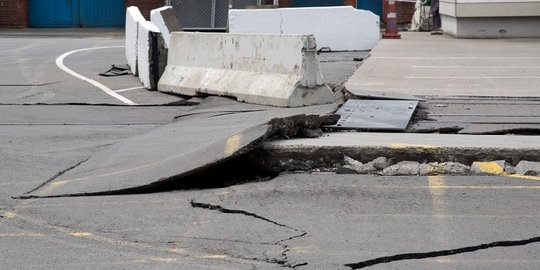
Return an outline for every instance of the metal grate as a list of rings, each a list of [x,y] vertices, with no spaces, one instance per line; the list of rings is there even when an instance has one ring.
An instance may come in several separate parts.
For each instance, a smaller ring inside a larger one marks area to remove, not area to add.
[[[391,130],[402,131],[406,129],[411,118],[418,104],[418,101],[392,100],[359,100],[349,99],[336,113],[341,116],[337,124],[329,127],[339,129],[351,129],[374,130]]]
[[[228,14],[229,8],[238,9],[242,9],[265,4],[266,1],[262,0],[167,0],[165,4],[172,6],[174,11],[180,20],[182,27],[187,30],[221,29],[226,29],[228,24]]]

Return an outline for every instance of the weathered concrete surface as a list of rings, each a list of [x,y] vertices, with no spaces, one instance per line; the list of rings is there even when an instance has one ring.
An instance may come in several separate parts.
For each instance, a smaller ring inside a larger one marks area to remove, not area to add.
[[[131,6],[126,9],[125,37],[126,58],[131,70],[134,75],[138,75],[138,59],[137,53],[138,47],[137,43],[138,41],[138,34],[139,22],[146,21],[140,12],[138,8],[139,7]]]
[[[159,79],[160,72],[159,71],[160,60],[166,59],[166,51],[160,48],[159,41],[160,31],[154,24],[148,21],[139,22],[139,34],[137,38],[137,68],[139,72],[139,78],[146,89],[151,90],[157,90],[157,83]],[[165,55],[160,57],[160,53]]]
[[[309,105],[330,103],[334,100],[332,91],[324,84],[315,49],[316,45],[313,36],[291,35],[218,34],[174,32],[172,36],[167,67],[158,84],[158,91],[192,96],[206,94],[234,97],[241,101],[258,104],[286,107],[295,107]]]
[[[389,91],[403,94],[425,96],[494,96],[517,97],[539,97],[540,93],[537,87],[540,83],[540,51],[538,47],[540,39],[513,39],[501,40],[457,39],[447,36],[432,36],[427,33],[402,32],[402,39],[396,40],[384,39],[373,49],[370,56],[347,82],[345,87],[379,91]]]
[[[515,168],[516,172],[516,173],[526,175],[540,175],[540,162],[536,162],[526,161],[524,160],[519,162]]]
[[[359,10],[350,6],[343,6],[339,7],[320,7],[298,8],[260,9],[238,9],[229,11],[229,31],[232,33],[297,34],[314,35],[317,42],[317,49],[325,48],[334,51],[349,51],[370,50],[376,45],[380,38],[380,34],[379,17],[370,11],[364,10]]]
[[[442,177],[388,177],[344,175],[285,174],[271,181],[245,184],[226,188],[117,196],[80,197],[28,200],[10,200],[16,203],[12,208],[0,210],[0,248],[3,266],[10,269],[19,269],[31,266],[46,269],[76,268],[137,269],[285,269],[301,264],[297,269],[351,269],[343,265],[406,253],[420,253],[461,248],[500,241],[521,240],[539,236],[537,227],[540,222],[539,181],[491,176]],[[445,256],[387,262],[372,266],[368,269],[510,269],[537,269],[540,246],[537,242],[520,246],[498,247]],[[215,208],[193,207],[190,201],[215,206]],[[226,213],[219,208],[232,210]]]
[[[274,118],[305,114],[327,115],[335,109],[335,105],[324,105],[293,109],[281,109],[240,103],[222,98],[207,99],[208,111],[203,105],[197,110],[182,115],[174,122],[142,135],[136,136],[120,142],[63,173],[57,177],[46,181],[46,185],[26,195],[31,196],[51,196],[129,191],[137,188],[177,181],[174,177],[190,175],[251,150],[276,127],[268,122]],[[296,124],[291,124],[291,128],[295,128]]]
[[[367,162],[381,156],[392,157],[396,162],[403,161],[421,161],[438,162],[455,161],[470,165],[474,161],[484,160],[489,161],[503,159],[510,163],[515,164],[521,160],[536,160],[540,158],[537,153],[540,149],[540,138],[536,136],[509,136],[475,135],[434,134],[390,133],[325,133],[321,138],[311,139],[295,139],[283,141],[269,141],[264,143],[264,162],[267,162],[267,166],[279,170],[303,170],[324,167],[337,168],[343,159],[343,154],[363,162]]]
[[[170,44],[170,38],[172,32],[182,31],[181,23],[176,14],[171,6],[165,6],[160,8],[152,10],[151,13],[151,22],[158,27],[162,35],[166,45],[166,48],[169,48]]]

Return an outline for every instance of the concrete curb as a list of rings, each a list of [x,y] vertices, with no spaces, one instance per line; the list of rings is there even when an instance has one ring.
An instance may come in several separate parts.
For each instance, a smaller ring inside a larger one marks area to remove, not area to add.
[[[345,155],[362,162],[367,162],[379,157],[393,158],[397,162],[402,161],[439,162],[452,161],[470,165],[475,161],[505,160],[514,165],[522,160],[535,161],[540,161],[540,136],[512,136],[478,135],[430,134],[398,133],[350,133],[325,133],[322,138],[312,139],[298,139],[264,142],[260,155],[265,165],[270,169],[302,170],[335,167],[343,164],[343,159]]]

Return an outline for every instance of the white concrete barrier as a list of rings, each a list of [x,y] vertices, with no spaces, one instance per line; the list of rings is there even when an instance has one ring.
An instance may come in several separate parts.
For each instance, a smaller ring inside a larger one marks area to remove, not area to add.
[[[148,21],[139,22],[137,46],[137,57],[138,61],[137,66],[139,79],[148,90],[156,90],[157,82],[160,77],[155,74],[158,73],[155,65],[159,65],[158,56],[158,47],[157,37],[160,35],[159,30],[154,24]]]
[[[170,40],[170,32],[182,31],[181,23],[179,19],[174,12],[173,8],[170,6],[165,6],[160,8],[152,10],[151,13],[151,22],[158,27],[161,32],[167,48],[169,48]]]
[[[343,6],[339,7],[290,8],[270,9],[255,9],[229,10],[229,33],[256,33],[279,34],[311,34],[315,36],[319,49],[327,47],[334,51],[370,50],[376,45],[380,38],[379,17],[370,11],[363,10],[359,10],[349,6]]]
[[[197,33],[174,32],[172,34],[167,67],[158,84],[158,91],[175,93],[192,96],[200,94],[210,94],[235,97],[239,100],[252,103],[285,107],[294,107],[308,105],[328,103],[333,101],[333,94],[329,87],[324,85],[316,52],[316,44],[313,36],[303,35],[263,35],[241,34]]]
[[[138,75],[137,64],[137,43],[138,27],[138,23],[145,20],[138,8],[134,6],[129,6],[126,10],[125,37],[126,45],[125,43],[126,58],[131,70],[134,75]]]

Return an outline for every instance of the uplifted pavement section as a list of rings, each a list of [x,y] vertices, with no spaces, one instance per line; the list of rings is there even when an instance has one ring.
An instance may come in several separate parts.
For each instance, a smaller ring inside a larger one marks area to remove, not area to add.
[[[65,169],[49,180],[44,179],[44,184],[24,196],[29,197],[75,195],[108,194],[116,192],[127,192],[154,185],[170,183],[172,181],[182,181],[178,177],[190,175],[250,150],[268,136],[272,135],[281,124],[292,127],[305,124],[308,120],[301,118],[291,119],[292,123],[278,123],[272,119],[301,115],[327,115],[335,111],[337,105],[326,105],[289,109],[283,109],[240,103],[226,98],[207,98],[196,110],[179,115],[176,121],[147,133],[121,141],[75,166]]]
[[[520,160],[539,160],[540,140],[539,136],[514,136],[480,135],[438,134],[399,133],[370,133],[349,132],[345,133],[325,133],[321,138],[307,139],[296,139],[265,142],[263,146],[267,163],[269,167],[293,170],[304,170],[331,166],[342,161],[344,155],[361,158],[363,162],[370,161],[381,156],[394,158],[398,161],[404,160],[427,161],[456,161],[469,164],[476,160],[505,160],[516,163]],[[287,164],[286,168],[281,164]]]
[[[367,90],[392,92],[402,94],[425,96],[493,96],[516,97],[539,97],[540,73],[540,39],[496,39],[492,40],[482,39],[457,39],[447,36],[430,36],[429,33],[402,32],[402,39],[396,40],[384,39],[372,50],[371,55],[353,75],[346,84],[346,88],[351,89],[357,88]]]

